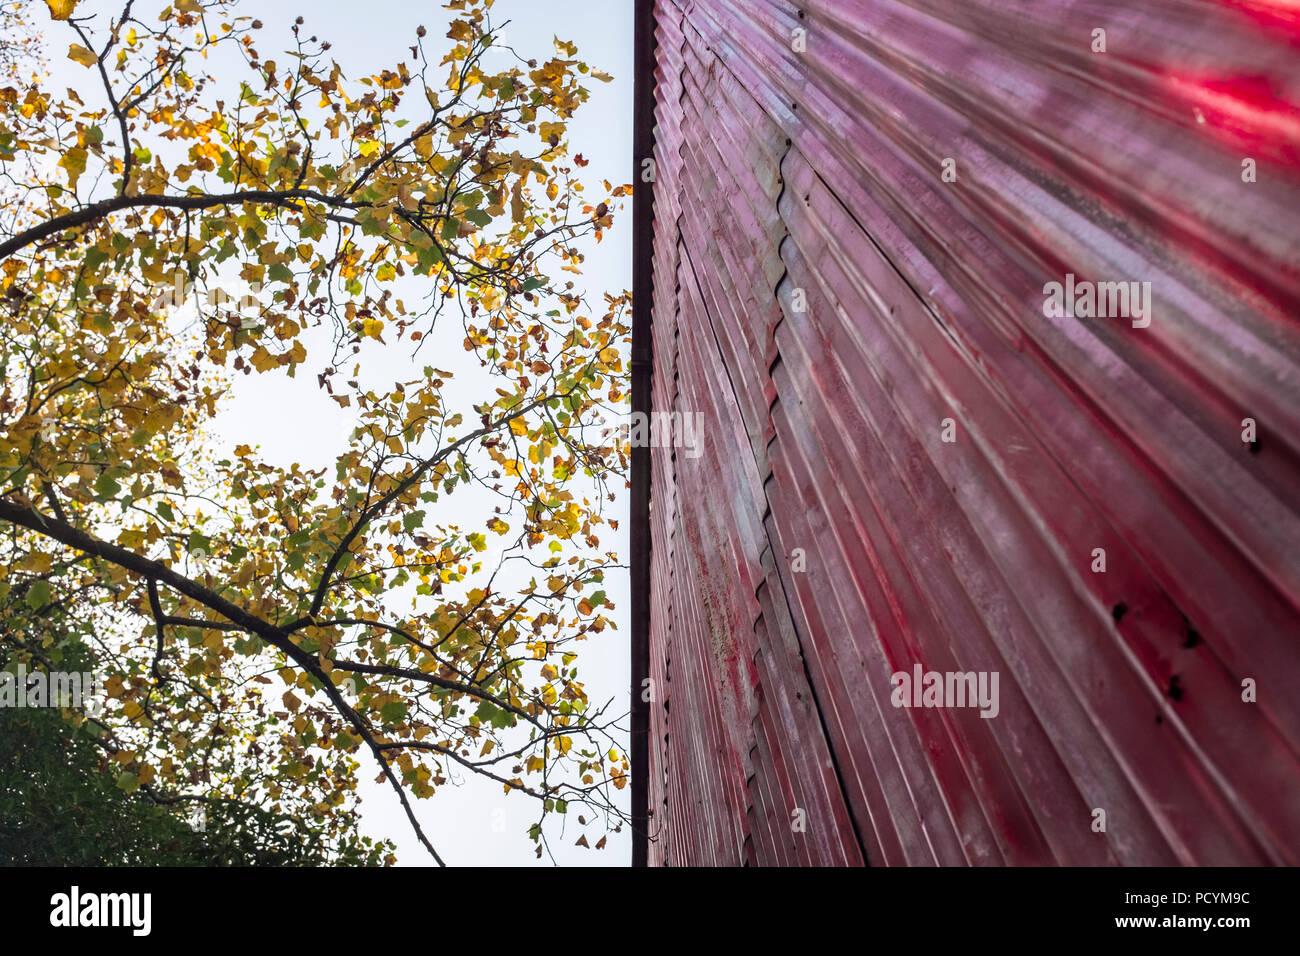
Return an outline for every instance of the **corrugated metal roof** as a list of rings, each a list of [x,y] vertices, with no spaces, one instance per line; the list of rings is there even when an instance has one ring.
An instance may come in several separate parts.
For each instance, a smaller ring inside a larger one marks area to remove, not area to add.
[[[702,417],[701,446],[652,448],[649,853],[653,864],[1019,864],[1300,863],[1300,129],[1300,16],[1292,5],[1260,1],[1150,0],[1140,5],[1094,0],[656,0],[652,408]],[[1151,323],[1045,316],[1045,283],[1150,281]],[[893,707],[891,673],[997,672],[1000,709]],[[1257,442],[1242,442],[1245,418],[1257,422]],[[1243,680],[1257,681],[1258,700],[1243,701]]]

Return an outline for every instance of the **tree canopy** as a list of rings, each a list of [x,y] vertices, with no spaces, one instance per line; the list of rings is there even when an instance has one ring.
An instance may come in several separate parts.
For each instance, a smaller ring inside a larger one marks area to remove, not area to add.
[[[545,59],[526,59],[506,42],[487,0],[450,1],[445,32],[416,31],[400,60],[350,79],[302,19],[277,38],[227,0],[183,0],[148,14],[133,0],[87,15],[71,0],[50,0],[45,42],[84,72],[85,84],[56,90],[46,74],[13,72],[0,94],[0,494],[0,596],[25,622],[5,630],[9,656],[57,666],[64,653],[89,654],[108,689],[103,713],[62,715],[100,750],[116,787],[166,806],[195,801],[303,823],[336,858],[356,859],[356,777],[368,767],[392,787],[425,848],[440,862],[411,805],[469,771],[536,805],[530,834],[542,856],[556,812],[585,846],[624,820],[618,797],[629,772],[612,703],[591,700],[578,676],[577,644],[612,628],[603,577],[620,564],[599,537],[618,526],[607,505],[625,485],[627,449],[600,428],[625,405],[629,296],[609,293],[591,307],[572,278],[631,186],[585,187],[565,128],[602,75],[559,38]],[[225,399],[247,375],[303,377],[353,418],[330,469],[278,464],[247,443],[225,449],[212,429]],[[393,354],[412,373],[380,384],[375,356]]]

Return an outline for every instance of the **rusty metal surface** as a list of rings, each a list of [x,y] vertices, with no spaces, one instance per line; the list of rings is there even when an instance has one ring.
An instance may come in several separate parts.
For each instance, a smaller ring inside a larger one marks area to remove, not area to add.
[[[699,447],[652,447],[649,855],[651,864],[1300,864],[1300,77],[1300,7],[1270,0],[804,0],[656,0],[652,408],[702,416]],[[1045,315],[1045,284],[1065,278],[1151,282],[1151,324]],[[998,673],[1000,709],[893,707],[890,674],[922,670]],[[1257,422],[1257,442],[1242,442],[1245,418]],[[1095,29],[1105,29],[1106,52],[1093,52]],[[1255,160],[1255,182],[1243,181],[1243,159]]]

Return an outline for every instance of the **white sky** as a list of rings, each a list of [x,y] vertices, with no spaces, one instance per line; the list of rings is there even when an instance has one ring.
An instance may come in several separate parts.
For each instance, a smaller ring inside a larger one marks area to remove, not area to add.
[[[511,21],[501,38],[522,56],[543,60],[553,54],[552,36],[577,43],[579,57],[614,76],[613,83],[590,82],[591,98],[569,125],[570,153],[581,153],[591,164],[582,170],[584,181],[596,188],[602,178],[617,184],[631,181],[633,0],[495,0],[493,22]],[[243,442],[257,447],[265,461],[331,469],[352,421],[317,387],[311,361],[291,380],[280,374],[237,376],[232,393],[214,424],[220,444],[226,451]],[[417,25],[427,26],[431,39],[443,35],[448,14],[438,2],[326,0],[313,4],[275,0],[245,2],[237,12],[264,20],[258,46],[267,56],[288,45],[289,25],[297,14],[305,17],[303,32],[333,42],[332,54],[351,80],[406,59]],[[432,799],[411,802],[432,843],[450,865],[550,865],[538,859],[525,831],[536,818],[535,801],[517,794],[508,797],[498,785],[461,771],[462,786],[441,788]],[[577,647],[581,677],[593,702],[616,700],[610,712],[624,715],[628,706],[629,588],[625,572],[609,574],[603,586],[617,609],[609,615],[618,625]],[[377,768],[365,754],[361,757],[362,832],[396,842],[399,865],[430,864],[387,784],[374,784]],[[631,199],[599,245],[588,240],[584,276],[577,279],[595,309],[603,293],[631,289]],[[92,107],[103,95],[88,73],[63,59],[71,34],[64,25],[48,24],[47,51],[54,87],[74,86]],[[563,838],[552,830],[551,847],[560,865],[626,865],[630,859],[630,831],[625,827],[601,852],[573,846],[578,830]],[[462,349],[460,326],[448,324],[448,335],[427,338],[414,368],[427,364],[468,375],[478,367]],[[602,532],[602,544],[627,561],[627,491],[621,488],[610,515],[619,519],[619,533]],[[368,348],[358,358],[377,360],[361,376],[391,382],[410,373]],[[87,1],[78,8],[78,15],[116,6]],[[457,520],[431,508],[430,522]],[[465,510],[467,498],[457,493],[455,509]],[[34,19],[46,25],[43,8]],[[151,11],[137,3],[142,17]],[[166,0],[152,0],[159,11]],[[212,65],[219,82],[223,71]]]

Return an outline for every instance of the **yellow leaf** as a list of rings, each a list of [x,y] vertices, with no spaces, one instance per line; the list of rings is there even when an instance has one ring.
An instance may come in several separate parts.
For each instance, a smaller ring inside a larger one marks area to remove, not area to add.
[[[68,149],[57,164],[67,171],[70,188],[75,190],[77,182],[80,176],[86,170],[87,154],[86,149],[79,147]]]
[[[252,365],[256,368],[258,372],[265,372],[278,366],[278,360],[262,346],[258,346],[250,359]]]
[[[523,221],[525,216],[525,206],[522,194],[522,180],[517,180],[514,185],[511,192],[511,210],[512,220],[517,223]]]
[[[52,565],[52,559],[50,554],[42,552],[31,552],[24,557],[19,563],[19,567],[39,574],[49,571]]]
[[[99,59],[95,55],[90,49],[75,43],[70,45],[68,52],[68,58],[88,68],[95,66]]]
[[[68,20],[75,9],[79,0],[46,0],[52,19],[59,21],[64,21]]]

